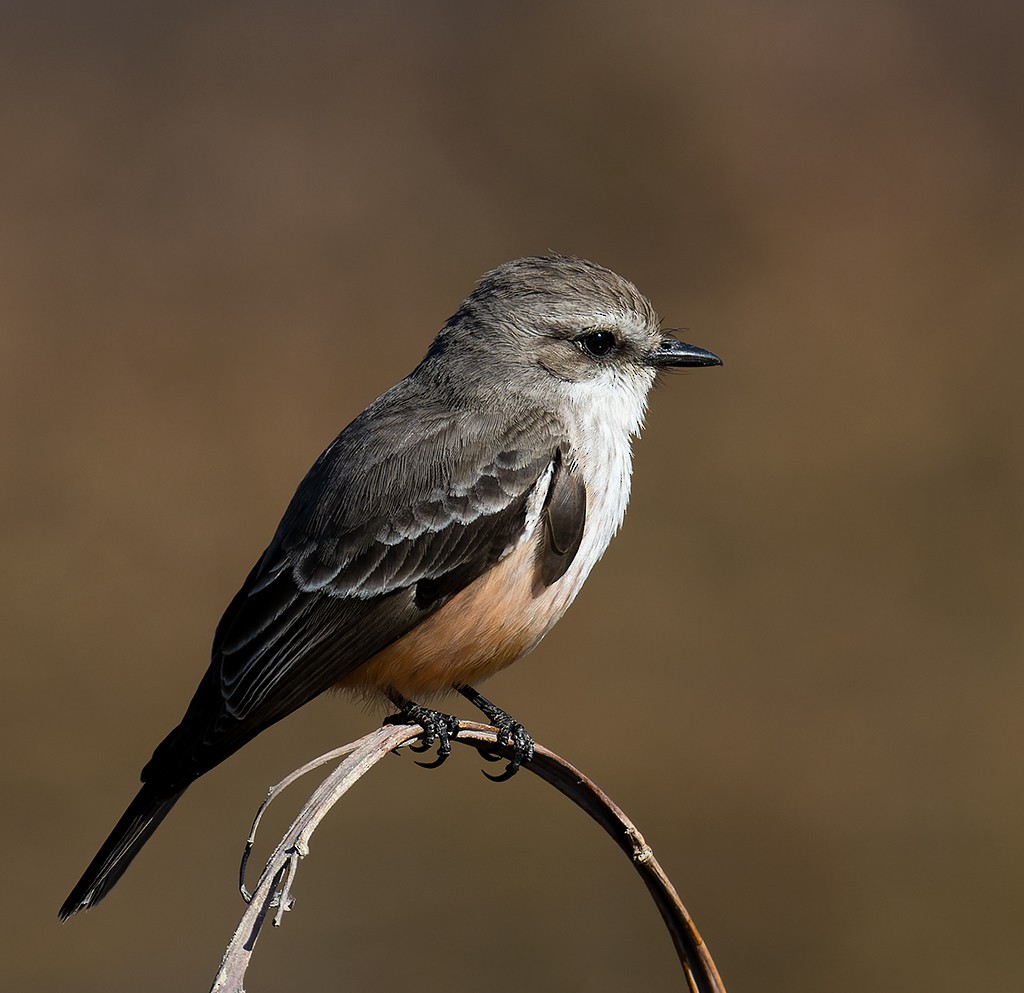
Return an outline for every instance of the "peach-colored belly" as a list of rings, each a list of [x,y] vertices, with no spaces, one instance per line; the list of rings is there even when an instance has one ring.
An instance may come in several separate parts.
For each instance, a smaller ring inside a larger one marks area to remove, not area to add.
[[[534,647],[567,608],[575,591],[559,590],[560,582],[535,594],[538,573],[536,541],[527,539],[484,575],[454,597],[446,605],[338,683],[335,687],[373,696],[392,690],[414,700],[450,690],[455,683],[473,684],[503,669]]]

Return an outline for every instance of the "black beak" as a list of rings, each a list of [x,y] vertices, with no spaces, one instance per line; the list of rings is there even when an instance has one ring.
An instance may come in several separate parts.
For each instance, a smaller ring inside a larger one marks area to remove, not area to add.
[[[701,367],[708,366],[722,365],[722,359],[713,353],[702,348],[679,341],[671,337],[665,337],[658,348],[651,353],[648,360],[649,364],[657,368]]]

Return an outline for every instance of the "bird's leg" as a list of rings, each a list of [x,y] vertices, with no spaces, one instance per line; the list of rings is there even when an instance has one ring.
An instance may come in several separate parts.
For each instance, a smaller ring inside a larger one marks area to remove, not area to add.
[[[497,740],[500,748],[512,748],[512,756],[504,772],[496,776],[485,775],[496,783],[510,779],[518,770],[522,764],[531,760],[534,753],[534,741],[524,726],[483,696],[471,686],[457,684],[455,688],[485,715],[498,732]],[[496,761],[499,756],[484,756]]]
[[[398,713],[391,715],[385,719],[384,724],[418,724],[423,728],[424,732],[421,744],[409,746],[411,751],[424,752],[430,749],[436,741],[438,745],[437,759],[428,763],[420,762],[416,763],[425,768],[437,768],[445,762],[451,753],[451,740],[456,737],[459,729],[458,718],[439,711],[420,706],[395,691],[388,691],[388,697],[399,709]]]

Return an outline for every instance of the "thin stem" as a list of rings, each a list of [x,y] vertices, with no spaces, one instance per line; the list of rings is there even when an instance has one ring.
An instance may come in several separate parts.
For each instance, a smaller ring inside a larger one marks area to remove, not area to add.
[[[245,972],[268,912],[275,907],[274,925],[278,925],[292,905],[291,891],[299,860],[309,853],[310,840],[321,820],[339,799],[372,767],[393,750],[421,738],[423,731],[417,725],[387,725],[302,767],[272,788],[257,814],[242,857],[240,886],[249,903],[225,953],[210,993],[242,993]],[[628,856],[650,892],[674,943],[690,993],[726,993],[710,953],[687,910],[639,830],[599,787],[561,757],[537,744],[533,758],[522,767],[548,782],[597,821]],[[244,872],[262,815],[275,797],[308,771],[341,757],[341,763],[318,786],[272,854],[251,897],[245,887]],[[509,757],[512,748],[499,746],[496,729],[471,722],[460,722],[458,734],[453,741],[475,748],[483,755],[497,751]]]

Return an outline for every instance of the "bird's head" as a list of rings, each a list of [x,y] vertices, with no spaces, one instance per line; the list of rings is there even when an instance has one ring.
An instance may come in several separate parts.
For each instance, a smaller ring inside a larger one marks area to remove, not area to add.
[[[548,404],[553,408],[562,403],[618,404],[635,411],[634,419],[639,426],[648,394],[658,371],[722,364],[712,352],[683,342],[664,330],[652,305],[632,283],[601,266],[585,260],[557,255],[517,259],[488,272],[439,334],[427,359],[439,360],[475,394],[504,396],[511,390],[530,403]]]

